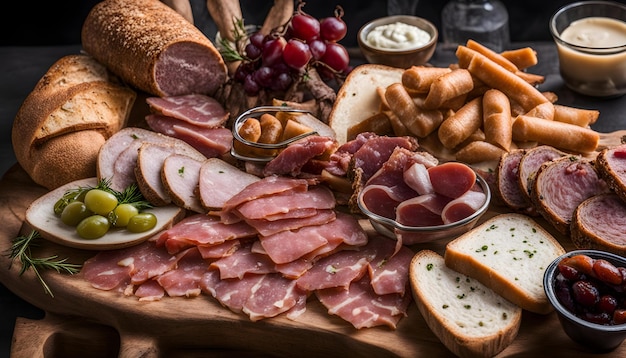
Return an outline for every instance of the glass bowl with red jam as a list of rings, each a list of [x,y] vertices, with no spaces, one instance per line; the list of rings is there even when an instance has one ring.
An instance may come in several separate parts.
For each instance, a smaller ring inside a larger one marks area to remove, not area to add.
[[[561,324],[565,332],[572,340],[597,351],[611,351],[618,347],[626,337],[626,258],[612,253],[596,250],[576,250],[567,253],[554,260],[547,268],[544,275],[544,289],[546,294],[556,311]]]

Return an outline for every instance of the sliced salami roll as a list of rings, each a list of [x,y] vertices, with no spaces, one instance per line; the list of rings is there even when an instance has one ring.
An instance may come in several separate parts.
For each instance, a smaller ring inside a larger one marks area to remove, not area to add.
[[[158,0],[106,0],[95,5],[84,21],[81,36],[83,49],[132,86],[153,95],[161,97],[174,96],[195,93],[212,95],[227,80],[227,70],[223,59],[214,45],[201,31],[174,10]]]
[[[496,172],[496,192],[504,204],[513,210],[521,212],[528,211],[530,204],[526,197],[522,192],[522,188],[518,185],[519,169],[520,160],[521,160],[526,151],[525,149],[515,149],[502,155],[498,164]]]
[[[594,249],[607,251],[626,256],[626,232],[624,229],[626,226],[626,203],[619,196],[614,193],[606,193],[589,198],[580,204],[575,210],[571,225],[571,239],[575,246],[580,249]]]
[[[595,170],[593,161],[578,156],[570,155],[543,164],[538,170],[531,193],[532,200],[538,212],[561,233],[568,235],[570,224],[575,210],[583,201],[595,195],[609,192],[608,185],[600,178]]]
[[[626,200],[626,143],[618,146],[602,150],[598,155],[595,162],[596,168],[600,177],[604,179],[612,190],[624,200]]]
[[[524,155],[520,160],[518,174],[518,183],[521,188],[521,193],[527,202],[531,204],[531,197],[530,192],[533,186],[533,182],[538,169],[545,163],[552,160],[557,159],[566,155],[567,154],[551,146],[542,145],[529,149],[527,149]]]

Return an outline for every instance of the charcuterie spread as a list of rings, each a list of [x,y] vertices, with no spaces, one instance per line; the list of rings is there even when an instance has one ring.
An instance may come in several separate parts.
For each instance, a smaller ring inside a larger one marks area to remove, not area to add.
[[[318,20],[305,13],[304,3],[281,10],[277,1],[266,24],[246,33],[238,6],[209,1],[209,12],[233,15],[233,19],[215,19],[223,41],[214,44],[177,12],[157,0],[105,0],[90,12],[82,31],[84,54],[64,57],[52,66],[25,100],[13,124],[14,150],[30,186],[42,188],[24,199],[25,224],[19,235],[38,234],[47,241],[44,252],[64,256],[81,268],[76,274],[47,273],[38,278],[54,282],[50,296],[64,279],[90,300],[116,302],[120,312],[174,311],[179,304],[204,311],[182,315],[207,330],[203,321],[232,322],[264,338],[263,327],[282,329],[297,327],[323,336],[346,335],[351,345],[364,345],[351,353],[412,356],[422,353],[491,356],[510,350],[524,351],[516,337],[530,334],[523,324],[557,326],[541,285],[544,267],[571,248],[594,248],[626,254],[626,237],[621,231],[626,213],[625,146],[601,144],[601,135],[589,127],[600,117],[599,111],[560,105],[556,94],[537,90],[545,77],[531,73],[538,55],[529,47],[497,53],[472,40],[458,47],[455,62],[446,67],[418,66],[399,68],[370,64],[349,65],[348,51],[338,42],[346,35],[340,7],[329,18]],[[427,239],[402,230],[387,236],[371,224],[363,209],[404,226],[438,228],[472,218],[481,222],[447,236],[434,235]],[[98,186],[98,194],[112,196],[111,207],[102,212],[95,210],[85,185]],[[96,213],[107,229],[94,235],[81,222]],[[342,340],[335,338],[311,351],[313,355]],[[144,214],[156,222],[134,223],[130,217]],[[117,210],[123,203],[134,207],[131,215]],[[106,318],[104,323],[125,331],[121,323]],[[251,349],[271,349],[260,338]],[[134,191],[146,205],[123,196]],[[421,350],[420,334],[433,342]],[[134,325],[125,332],[141,335]],[[484,309],[481,319],[471,315]]]

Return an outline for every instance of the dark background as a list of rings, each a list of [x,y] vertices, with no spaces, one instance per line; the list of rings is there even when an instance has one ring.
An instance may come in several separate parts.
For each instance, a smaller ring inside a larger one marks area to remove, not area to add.
[[[99,0],[66,0],[61,2],[49,1],[39,1],[35,3],[26,1],[14,2],[11,12],[7,9],[0,13],[0,45],[43,45],[80,44],[80,30],[82,23],[88,12]],[[304,10],[315,17],[320,18],[332,15],[336,5],[341,5],[345,13],[344,19],[348,25],[349,34],[342,42],[345,46],[356,46],[356,32],[367,21],[394,11],[403,3],[411,2],[416,3],[414,14],[428,19],[440,28],[440,13],[447,0],[391,0],[387,1],[357,0],[308,0],[304,6]],[[516,42],[539,40],[551,40],[548,25],[550,16],[560,7],[574,1],[552,0],[502,0],[509,12],[511,41]],[[251,0],[241,0],[244,17],[244,21],[248,24],[260,23],[271,6],[273,1]],[[195,25],[210,38],[214,38],[215,28],[207,11],[205,0],[191,0]]]

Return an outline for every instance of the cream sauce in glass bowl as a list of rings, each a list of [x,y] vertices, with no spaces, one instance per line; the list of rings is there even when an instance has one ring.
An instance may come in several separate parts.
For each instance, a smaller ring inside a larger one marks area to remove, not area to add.
[[[390,24],[377,26],[368,33],[366,40],[369,45],[376,48],[386,50],[406,50],[421,47],[430,41],[431,37],[429,33],[415,26],[400,22],[395,22]]]

